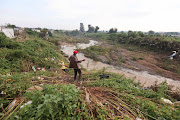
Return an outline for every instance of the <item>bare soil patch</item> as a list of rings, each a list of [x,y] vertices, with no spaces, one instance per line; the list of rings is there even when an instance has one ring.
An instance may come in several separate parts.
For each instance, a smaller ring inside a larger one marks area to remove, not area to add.
[[[158,75],[176,80],[180,80],[180,75],[176,73],[174,69],[173,70],[173,66],[174,68],[178,66],[178,62],[176,60],[170,61],[172,65],[169,67],[172,67],[172,70],[166,67],[166,65],[162,61],[167,59],[169,54],[167,53],[162,53],[160,54],[156,52],[147,51],[141,50],[143,51],[135,50],[128,50],[127,48],[118,46],[118,47],[113,48],[113,49],[108,55],[101,57],[103,56],[101,56],[97,58],[101,60],[99,61],[106,62],[107,64],[107,60],[110,59],[111,61],[112,62],[108,64],[110,64],[121,67],[127,68],[138,71],[147,71],[151,74],[156,75]],[[102,45],[100,46],[107,47],[113,47],[110,45],[108,46],[107,43],[106,45]],[[120,63],[118,60],[118,59],[121,55],[122,59]],[[104,58],[105,56],[106,58],[106,59]],[[169,61],[168,59],[167,62]]]

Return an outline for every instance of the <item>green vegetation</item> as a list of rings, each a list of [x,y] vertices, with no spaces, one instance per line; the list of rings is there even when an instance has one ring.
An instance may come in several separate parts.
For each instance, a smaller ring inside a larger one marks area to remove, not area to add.
[[[10,102],[10,101],[16,97],[22,97],[25,92],[28,88],[34,84],[33,80],[31,79],[37,79],[38,75],[41,76],[41,75],[48,76],[52,76],[56,73],[54,71],[59,69],[58,63],[61,61],[66,61],[63,55],[58,52],[59,50],[59,46],[56,46],[54,42],[50,40],[51,41],[46,41],[34,36],[34,30],[32,33],[28,33],[34,39],[30,40],[26,40],[23,42],[18,42],[14,40],[7,38],[4,34],[0,33],[0,86],[0,90],[1,94],[0,103],[0,113],[2,113],[7,106]],[[32,65],[36,68],[40,67],[41,68],[43,67],[47,70],[42,72],[37,71],[35,74],[32,70]],[[54,58],[54,60],[51,59]]]
[[[163,58],[160,60],[158,60],[158,66],[162,66],[162,68],[166,70],[171,71],[178,74],[179,76],[180,74],[180,62],[178,61],[173,61],[167,58]]]
[[[89,33],[85,35],[87,36],[87,37],[92,39],[99,40],[107,40],[109,36],[109,34],[103,33]]]
[[[135,57],[132,57],[133,62],[134,61],[137,61],[137,57],[133,56]]]
[[[21,33],[22,36],[23,34],[24,33],[25,34],[25,38],[28,39],[41,39],[48,40],[49,37],[52,37],[52,33],[47,29],[45,28],[43,29],[39,28],[35,28],[37,29],[33,30],[29,28],[25,28],[25,31],[24,29],[23,33]],[[39,32],[35,31],[35,30],[39,30]]]
[[[98,33],[96,32],[100,29],[99,28],[97,25],[95,28],[89,24],[88,27],[87,33]]]
[[[88,39],[76,31],[65,32],[57,30],[47,39],[42,40],[43,36],[39,36],[39,33],[30,30],[26,31],[29,37],[22,42],[17,42],[16,40],[12,40],[6,37],[2,34],[0,34],[0,75],[0,115],[1,119],[35,119],[33,120],[41,119],[64,119],[73,119],[95,119],[99,120],[112,119],[128,119],[132,118],[135,119],[138,117],[142,119],[180,119],[180,107],[178,106],[162,103],[161,98],[166,98],[174,102],[180,99],[179,96],[170,94],[171,89],[165,82],[158,86],[153,87],[149,89],[145,89],[133,80],[125,78],[123,75],[119,75],[102,71],[87,73],[86,74],[83,79],[85,80],[81,85],[77,84],[78,88],[74,85],[67,82],[71,79],[71,77],[59,70],[58,62],[63,61],[67,62],[59,50],[59,46],[61,42],[75,43],[80,42],[88,42]],[[119,64],[124,61],[122,57],[118,55],[117,59],[111,52],[115,50],[114,46],[103,47],[93,46],[84,51],[89,56],[94,56],[94,59],[100,60],[99,56],[102,55],[107,56],[106,63],[111,63],[115,58],[117,63]],[[33,92],[27,92],[28,88],[36,85],[40,86],[44,89],[41,91],[35,89]],[[45,67],[46,71],[40,71],[32,72],[32,66],[39,67]],[[97,34],[97,37],[107,40],[110,37],[109,34]],[[103,74],[110,74],[110,79],[98,79]],[[9,107],[15,98],[19,102],[10,109]],[[32,101],[32,103],[21,108],[20,107],[29,101]],[[87,34],[87,36],[96,35],[93,33],[91,34]],[[140,57],[135,59],[141,59]]]
[[[11,28],[15,28],[17,26],[9,23],[6,25],[6,27]]]
[[[88,57],[96,61],[99,61],[109,64],[117,65],[118,66],[125,62],[121,55],[120,55],[117,53],[116,52],[117,46],[92,46],[87,48],[84,50],[80,49],[77,51],[80,51],[84,53],[86,57]]]
[[[120,64],[125,62],[125,61],[122,55],[115,51],[118,51],[118,47],[128,49],[126,50],[137,52],[135,53],[142,52],[147,53],[149,54],[151,52],[156,55],[160,57],[158,58],[155,57],[157,61],[156,65],[163,69],[171,71],[180,75],[180,63],[179,61],[180,57],[178,57],[180,54],[179,52],[180,46],[180,38],[176,37],[168,36],[164,36],[153,34],[146,35],[141,32],[138,32],[128,31],[128,33],[123,32],[119,33],[110,33],[112,34],[106,33],[91,33],[87,34],[87,37],[94,39],[100,40],[105,43],[105,46],[102,42],[102,45],[97,47],[103,50],[94,49],[95,47],[94,46],[86,49],[87,50],[83,50],[83,53],[85,53],[85,56],[89,57],[95,60],[99,60],[99,61],[115,65],[120,65]],[[168,56],[172,54],[171,51],[175,51],[173,50],[179,51],[176,56],[173,61],[168,58]],[[144,59],[143,56],[139,56],[135,57],[136,56],[131,56],[131,60],[135,61]],[[108,51],[108,54],[103,54],[105,53],[100,51]],[[110,47],[106,47],[108,43],[109,46],[112,46],[110,51]],[[118,61],[118,57],[115,56],[120,56]],[[102,58],[106,60],[99,59]],[[157,55],[160,54],[161,56]],[[111,59],[114,58],[116,59]],[[122,62],[117,62],[120,61]]]
[[[44,68],[56,67],[57,65],[58,64],[54,62],[62,61],[61,60],[65,61],[64,57],[60,54],[55,51],[59,51],[59,47],[50,42],[41,40],[26,40],[25,42],[19,43],[10,39],[3,35],[1,35],[0,38],[0,58],[1,62],[0,67],[0,73],[17,72],[21,72],[26,71],[26,72],[30,71],[32,66],[39,67],[46,67]],[[51,58],[52,58],[55,57],[55,61],[52,61]],[[47,58],[47,60],[44,59]]]
[[[173,102],[177,100],[170,96],[170,89],[164,81],[160,86],[152,87],[152,89],[142,89],[142,86],[135,82],[131,79],[126,79],[124,76],[111,73],[107,73],[103,71],[99,71],[97,72],[92,72],[83,77],[86,80],[92,80],[84,84],[86,88],[90,87],[95,89],[95,92],[97,87],[102,91],[105,96],[99,96],[95,94],[91,93],[90,99],[91,103],[89,104],[84,101],[85,97],[83,90],[76,89],[76,86],[71,84],[67,85],[65,84],[45,85],[42,91],[27,92],[25,93],[26,89],[31,86],[32,82],[29,78],[33,76],[33,73],[24,74],[15,74],[9,77],[1,76],[4,79],[1,87],[7,87],[5,90],[7,96],[10,95],[14,95],[9,97],[20,95],[25,97],[25,102],[32,101],[32,104],[27,105],[17,111],[16,109],[7,117],[12,120],[17,119],[65,119],[118,119],[119,113],[114,111],[117,109],[116,105],[120,107],[121,113],[121,118],[128,119],[135,116],[140,118],[153,119],[179,119],[180,109],[178,106],[174,106],[167,104],[163,103],[160,99],[161,97],[169,99]],[[1,99],[1,108],[5,108],[7,104],[10,100]],[[103,74],[109,74],[111,78],[99,80],[99,77]],[[127,112],[133,115],[133,116],[127,116]],[[8,82],[6,78],[10,78]],[[37,73],[39,75],[43,73]],[[115,117],[113,118],[113,113]],[[10,88],[9,91],[7,88]],[[124,113],[123,111],[127,111]]]
[[[125,61],[121,54],[122,53],[117,53],[116,50],[118,47],[119,46],[104,45],[106,46],[92,46],[82,50],[83,49],[79,49],[79,51],[83,52],[85,55],[85,56],[90,58],[96,61],[100,61],[104,63],[111,64],[118,66],[119,66],[123,63],[125,63]]]
[[[170,87],[168,87],[166,82],[162,83],[157,87],[153,87],[149,89],[144,89],[137,83],[136,83],[131,79],[126,79],[124,76],[118,75],[111,73],[105,73],[101,71],[97,72],[91,72],[93,73],[87,75],[86,78],[92,81],[88,82],[88,86],[101,87],[105,88],[104,89],[105,91],[109,91],[110,93],[114,94],[119,101],[120,102],[121,100],[125,102],[124,104],[128,106],[138,114],[142,113],[146,118],[151,119],[174,119],[178,120],[179,118],[180,111],[180,107],[175,107],[171,105],[166,104],[161,101],[160,98],[166,98],[172,100],[170,101],[175,101],[175,99],[171,97],[169,92],[167,91],[170,91]],[[101,75],[102,74],[109,74],[111,78],[107,79],[99,79],[99,75]],[[112,88],[110,89],[105,89],[106,88]]]
[[[117,33],[117,28],[111,28],[109,31],[109,33]]]
[[[21,109],[18,113],[19,119],[50,119],[54,120],[56,119],[60,119],[64,120],[65,119],[69,120],[70,119],[87,119],[89,118],[88,113],[89,112],[85,111],[85,104],[80,102],[80,90],[76,89],[76,86],[71,84],[69,85],[61,84],[63,85],[48,85],[44,87],[43,91],[37,91],[33,93],[27,93],[27,99],[32,101],[32,104],[28,105]],[[31,111],[33,112],[28,112]]]
[[[59,42],[74,43],[72,44],[79,43],[89,43],[89,39],[88,38],[84,36],[84,34],[76,30],[72,31],[66,31],[64,32],[60,30],[55,30],[52,35],[54,37],[50,38],[50,40]]]
[[[123,32],[119,33],[112,33],[110,34],[106,33],[90,34],[86,35],[91,38],[97,39],[108,40],[112,41],[116,43],[123,44],[128,44],[137,45],[141,47],[141,46],[145,46],[151,49],[156,49],[165,51],[178,50],[179,47],[180,49],[180,38],[174,37],[162,36],[150,35],[146,35],[141,32],[138,32],[128,31],[128,33]]]
[[[97,61],[100,61],[100,59],[98,59],[98,56],[103,55],[105,56],[111,49],[112,48],[107,49],[109,48],[104,48],[100,46],[93,46],[89,47],[85,50],[81,50],[80,48],[80,51],[84,52],[86,57],[89,57]]]
[[[28,37],[31,36],[35,37],[39,37],[39,33],[37,31],[33,31],[30,29],[26,28],[25,30],[28,35]]]

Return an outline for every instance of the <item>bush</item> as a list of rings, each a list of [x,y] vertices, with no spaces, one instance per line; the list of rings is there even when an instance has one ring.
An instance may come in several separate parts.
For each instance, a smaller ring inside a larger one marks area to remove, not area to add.
[[[73,119],[84,119],[88,117],[88,113],[85,114],[83,108],[84,105],[82,103],[78,103],[78,101],[80,96],[80,92],[77,88],[76,90],[76,86],[71,84],[70,85],[66,85],[64,84],[62,85],[46,85],[44,89],[41,91],[37,91],[33,93],[29,93],[26,95],[28,100],[32,100],[32,104],[28,105],[21,109],[19,113],[18,114],[21,120],[22,119],[42,119],[40,120],[46,119],[50,119],[54,120],[56,119],[60,119],[64,120],[64,119],[68,120]]]
[[[1,33],[0,36],[0,48],[4,48],[5,46],[5,48],[14,49],[22,48],[21,44],[18,43],[12,40],[11,40],[5,36],[5,35]]]
[[[132,57],[133,62],[134,61],[137,61],[137,57],[133,56],[135,57]]]
[[[19,43],[15,41],[11,40],[4,35],[2,35],[4,34],[0,35],[0,58],[1,62],[0,66],[2,70],[1,69],[0,73],[9,72],[9,71],[14,72],[30,71],[32,66],[38,67],[38,66],[47,68],[54,67],[58,67],[57,64],[60,60],[66,61],[65,58],[59,53],[55,51],[60,49],[60,48],[51,42],[40,40],[28,40],[24,42],[20,43]],[[53,58],[55,57],[56,63],[50,59]],[[45,58],[48,58],[48,60],[45,60]]]
[[[26,28],[25,30],[29,35],[34,36],[39,36],[39,33],[37,31],[33,31],[30,29]]]

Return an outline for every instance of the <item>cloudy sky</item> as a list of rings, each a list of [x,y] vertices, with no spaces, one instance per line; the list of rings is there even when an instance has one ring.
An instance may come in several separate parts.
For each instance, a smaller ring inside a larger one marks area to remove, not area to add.
[[[146,31],[153,30],[158,32],[163,31],[176,31],[180,32],[180,0],[0,0],[0,25],[4,25],[5,23],[9,23],[14,24],[18,26],[25,27],[37,27],[57,29],[63,29],[70,30],[79,29],[80,22],[84,23],[86,31],[89,23],[93,26],[99,26],[101,30],[108,30],[113,27],[117,27],[119,31],[125,31],[129,30],[138,31]]]

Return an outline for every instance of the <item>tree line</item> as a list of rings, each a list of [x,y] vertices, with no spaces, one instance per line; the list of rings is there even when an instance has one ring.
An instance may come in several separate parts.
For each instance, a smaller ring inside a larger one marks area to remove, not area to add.
[[[111,41],[118,44],[130,44],[143,47],[143,46],[154,50],[155,49],[159,51],[159,50],[166,51],[172,51],[177,50],[175,51],[180,51],[180,41],[174,39],[179,39],[175,37],[173,37],[161,36],[149,34],[144,34],[143,32],[139,31],[133,31],[123,32],[124,31],[117,33],[103,33],[93,34],[89,34],[86,36],[95,39],[103,39]],[[174,40],[171,40],[172,39]]]

